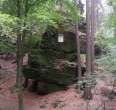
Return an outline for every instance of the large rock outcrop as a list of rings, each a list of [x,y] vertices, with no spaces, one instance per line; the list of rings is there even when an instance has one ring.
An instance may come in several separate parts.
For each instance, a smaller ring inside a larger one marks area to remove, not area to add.
[[[28,79],[32,79],[33,81],[32,87],[30,88],[34,91],[36,91],[39,93],[44,94],[59,90],[64,89],[69,85],[73,83],[76,79],[76,62],[75,64],[76,58],[76,39],[74,35],[69,32],[64,32],[64,41],[63,43],[59,43],[58,40],[58,35],[57,30],[55,30],[51,28],[48,32],[47,30],[46,32],[43,36],[40,44],[36,44],[31,51],[29,55],[29,66],[24,68],[23,72],[26,79],[25,81],[25,85],[26,87],[28,83]]]

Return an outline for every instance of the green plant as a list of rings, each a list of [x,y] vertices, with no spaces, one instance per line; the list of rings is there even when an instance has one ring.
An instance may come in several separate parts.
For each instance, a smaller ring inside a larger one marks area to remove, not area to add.
[[[104,67],[104,69],[108,72],[112,73],[116,73],[116,46],[115,46],[111,48],[109,53],[107,53],[107,54],[102,56],[101,58],[97,60],[97,63],[103,67]]]

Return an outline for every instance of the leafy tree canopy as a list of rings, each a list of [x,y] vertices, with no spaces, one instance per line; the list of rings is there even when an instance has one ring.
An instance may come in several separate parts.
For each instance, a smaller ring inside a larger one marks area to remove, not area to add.
[[[13,29],[15,25],[16,18],[11,16],[7,14],[5,14],[1,12],[0,13],[0,35],[6,35],[10,36],[10,34],[12,34]]]
[[[62,25],[68,24],[68,26],[77,20],[78,20],[80,15],[78,14],[80,13],[75,4],[75,7],[74,5],[74,1],[72,0],[20,0],[20,5],[21,17],[19,18],[17,18],[17,4],[16,0],[1,0],[0,3],[0,21],[1,33],[7,34],[9,36],[16,37],[16,28],[19,27],[19,23],[17,26],[17,20],[21,21],[20,22],[21,33],[24,30],[26,30],[28,34],[27,33],[26,37],[30,37],[34,36],[33,38],[35,39],[35,36],[39,37],[45,31],[48,26],[50,26],[59,27],[57,26],[64,24]]]
[[[68,23],[78,20],[80,15],[79,14],[79,10],[74,5],[73,0],[21,0],[20,4],[21,8],[21,20],[20,18],[21,23],[21,27],[26,28],[23,26],[25,21],[26,27],[27,28],[35,29],[31,26],[36,26],[37,30],[41,32],[42,30],[40,29],[44,29],[43,30],[49,25],[55,26],[55,27],[60,23]],[[1,10],[3,13],[8,14],[11,16],[16,17],[17,13],[17,7],[16,0],[2,0],[0,4]]]

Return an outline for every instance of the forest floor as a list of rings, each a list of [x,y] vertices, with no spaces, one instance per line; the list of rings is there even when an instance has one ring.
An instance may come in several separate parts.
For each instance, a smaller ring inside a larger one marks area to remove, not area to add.
[[[103,92],[107,92],[108,89],[111,88],[111,76],[108,74],[103,74],[105,73],[101,70],[103,69],[99,69],[96,71],[98,76],[101,77],[97,80],[97,84],[93,92],[94,95],[92,100],[88,101],[85,100],[81,98],[79,94],[76,91],[74,87],[74,85],[70,86],[68,90],[60,91],[56,92],[46,95],[42,96],[29,92],[26,89],[24,92],[24,110],[116,110],[116,100],[110,100],[102,95]],[[14,63],[15,64],[11,63],[14,61],[10,60],[7,60],[7,61],[0,59],[0,65],[2,66],[2,70],[1,68],[0,72],[0,110],[17,110],[18,103],[17,99],[17,95],[11,91],[11,89],[15,83],[16,76],[16,64]],[[100,109],[95,109],[95,108],[99,108]],[[89,106],[87,106],[88,104],[89,102]]]

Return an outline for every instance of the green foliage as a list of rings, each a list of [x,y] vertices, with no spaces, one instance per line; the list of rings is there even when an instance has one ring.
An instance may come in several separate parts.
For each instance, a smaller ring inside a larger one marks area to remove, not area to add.
[[[16,11],[17,7],[16,9],[17,4],[16,6],[16,0],[3,0],[1,4],[1,11],[7,14],[14,15],[16,16],[16,13],[17,9]]]
[[[21,6],[21,16],[20,23],[21,21],[21,26],[22,28],[25,21],[26,26],[23,28],[29,28],[33,31],[37,33],[41,33],[45,30],[48,25],[53,25],[51,26],[57,27],[59,23],[69,22],[78,20],[79,16],[79,10],[74,5],[73,1],[71,0],[21,0],[20,4]],[[16,5],[16,1],[14,0],[5,0],[1,1],[3,2],[1,6],[1,11],[4,13],[11,14],[9,15],[14,16],[18,15],[16,13],[17,10]],[[62,6],[64,8],[61,8],[61,4]],[[35,31],[36,30],[38,31]]]
[[[77,5],[76,3],[75,5],[73,0],[70,0],[66,1],[68,0],[63,0],[64,4],[64,8],[66,9],[66,13],[71,17],[68,18],[72,17],[71,18],[75,23],[75,21],[79,21],[80,14],[79,9],[78,7],[77,9]]]
[[[105,70],[111,73],[116,73],[116,46],[112,47],[112,48],[108,54],[107,52],[107,55],[102,56],[102,58],[98,60],[97,59],[97,63],[105,68]]]
[[[6,52],[4,53],[9,52],[14,52],[15,50],[15,45],[14,47],[13,43],[15,37],[15,33],[14,35],[13,30],[15,26],[15,22],[16,18],[11,16],[7,14],[5,14],[1,12],[0,13],[0,52],[2,53]]]
[[[34,48],[35,48],[35,44],[36,46],[38,43],[38,46],[41,41],[41,37],[39,37],[36,35],[31,35],[33,36],[26,37],[24,46],[25,50],[25,52],[29,52],[28,53]]]
[[[106,71],[112,73],[116,73],[116,51],[115,53],[116,49],[116,38],[115,34],[116,24],[116,0],[109,0],[108,6],[109,5],[112,7],[113,11],[113,12],[109,14],[108,18],[107,23],[108,30],[110,30],[110,32],[106,37],[106,34],[102,35],[105,37],[103,38],[104,37],[100,37],[100,40],[98,42],[102,44],[108,45],[110,48],[109,54],[108,52],[107,54],[102,56],[101,58],[97,60],[97,63],[102,66],[103,66]],[[106,33],[106,30],[105,31]]]
[[[0,3],[0,29],[1,27],[0,32],[1,34],[6,35],[12,37],[16,37],[16,28],[21,26],[21,31],[23,35],[23,31],[26,30],[26,37],[30,37],[28,38],[26,38],[26,45],[31,42],[32,46],[34,41],[35,44],[35,40],[42,39],[37,37],[42,35],[40,34],[43,34],[48,26],[58,27],[59,25],[59,24],[73,22],[79,19],[79,11],[77,7],[75,6],[74,5],[73,0],[21,0],[20,5],[21,17],[19,18],[15,17],[17,16],[17,7],[16,0],[1,0]],[[21,21],[20,22],[20,26],[19,25],[19,23],[17,26],[17,20]],[[62,7],[64,8],[61,8]],[[28,34],[29,33],[31,34]]]
[[[112,6],[113,10],[113,14],[112,12],[111,15],[109,17],[109,26],[112,27],[116,28],[116,0],[109,0],[109,5]]]
[[[96,34],[95,45],[101,49],[102,55],[107,53],[108,52],[110,47],[115,43],[113,41],[115,40],[111,40],[115,37],[107,37],[106,34],[102,33],[104,32],[102,31],[100,32],[99,32]]]
[[[0,44],[0,53],[8,53],[15,52],[15,50],[13,49],[15,49],[12,44],[6,44],[2,42]]]
[[[102,46],[103,47],[108,46],[108,44],[107,44],[109,39],[103,34],[105,33],[100,32],[98,34],[97,32],[96,38],[96,42],[94,42],[98,45]]]
[[[14,33],[12,33],[15,26],[15,24],[16,18],[11,16],[7,14],[5,14],[1,12],[0,13],[0,35],[4,34],[10,36],[12,34]]]
[[[116,15],[112,14],[108,17],[108,26],[111,27],[116,28]]]
[[[0,53],[8,53],[15,52],[15,48],[16,50],[14,43],[13,45],[12,39],[8,38],[10,37],[4,36],[0,36]]]
[[[109,5],[116,6],[116,1],[114,0],[109,0]]]
[[[70,18],[70,21],[73,21],[78,20],[79,16],[79,12],[77,8],[74,5],[72,1],[68,0],[57,1],[57,0],[55,1],[49,0],[45,3],[40,5],[40,6],[33,8],[32,12],[29,13],[29,19],[33,21],[35,20],[38,22],[36,23],[42,24],[47,27],[48,25],[52,26],[57,27],[59,23],[63,23],[65,22],[66,24],[66,20],[68,23]]]
[[[71,0],[41,0],[23,0],[20,2],[21,6],[21,17],[22,15],[21,19],[25,19],[25,15],[26,17],[26,19],[29,18],[28,20],[25,20],[29,22],[30,20],[35,21],[36,19],[36,23],[40,24],[42,23],[45,27],[45,25],[49,25],[56,26],[57,23],[62,22],[68,19],[67,18],[68,16],[70,20],[71,19],[75,21],[79,18],[80,14],[79,16],[79,12],[77,8],[76,6],[75,8],[73,1]],[[17,10],[16,5],[16,1],[14,0],[4,0],[2,4],[3,4],[1,10],[5,13],[15,16],[17,15],[16,12]],[[63,8],[61,10],[61,6],[60,6],[61,4]]]
[[[59,13],[56,12],[55,8],[52,3],[48,2],[46,2],[46,3],[38,7],[35,7],[34,11],[33,9],[34,13],[30,13],[29,15],[29,19],[33,21],[35,20],[38,24],[43,24],[45,26],[49,25],[56,26],[57,21],[62,18],[61,17],[59,14]]]

